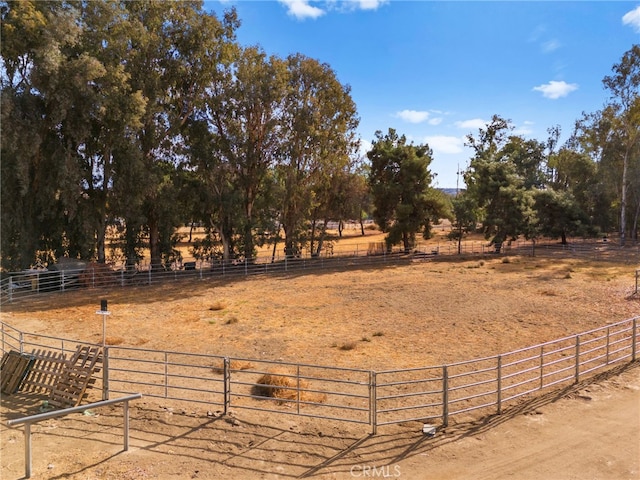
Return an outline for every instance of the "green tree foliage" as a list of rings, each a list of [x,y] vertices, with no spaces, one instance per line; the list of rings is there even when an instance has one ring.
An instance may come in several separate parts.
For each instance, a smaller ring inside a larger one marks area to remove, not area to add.
[[[281,185],[281,222],[285,235],[285,255],[296,256],[306,241],[307,226],[304,221],[311,218],[313,210],[329,197],[323,193],[331,186],[333,181],[347,166],[358,145],[355,132],[359,122],[355,104],[350,95],[350,87],[340,83],[330,66],[299,54],[287,57],[287,92],[283,103],[281,133],[283,141],[279,152],[279,160],[276,170],[276,179]]]
[[[385,136],[381,131],[377,131],[371,149],[367,154],[371,164],[369,180],[373,198],[374,208],[373,217],[382,230],[386,233],[387,248],[402,243],[405,253],[414,247],[416,240],[416,233],[421,232],[424,238],[429,238],[431,234],[431,223],[434,218],[441,218],[446,215],[446,206],[442,198],[434,193],[431,186],[432,176],[429,167],[432,160],[432,153],[428,145],[415,145],[408,143],[405,136],[398,136],[395,130],[390,128]]]
[[[509,121],[494,114],[491,122],[484,128],[479,129],[478,138],[471,135],[467,137],[468,143],[475,151],[475,157],[471,160],[469,168],[465,173],[468,195],[475,199],[478,208],[482,213],[482,227],[487,238],[491,238],[492,243],[499,245],[505,241],[517,238],[520,234],[534,235],[534,227],[536,220],[533,204],[532,187],[538,183],[541,157],[540,145],[534,142],[526,142],[518,136],[508,136],[507,132],[513,129]]]

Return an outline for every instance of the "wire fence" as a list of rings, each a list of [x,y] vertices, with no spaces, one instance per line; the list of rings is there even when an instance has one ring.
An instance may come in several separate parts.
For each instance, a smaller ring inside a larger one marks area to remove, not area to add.
[[[374,435],[379,426],[415,421],[447,426],[451,418],[469,412],[484,415],[502,412],[503,408],[524,396],[578,382],[620,364],[637,361],[638,317],[629,319],[570,336],[493,356],[444,365],[378,371],[189,353],[103,345],[103,370],[96,384],[104,401],[114,394],[141,394],[145,396],[206,405],[226,415],[231,409],[259,411],[274,414],[294,415],[368,425]],[[15,351],[28,355],[38,349],[50,349],[66,354],[75,350],[78,341],[24,332],[1,322],[2,352]]]
[[[555,242],[536,242],[519,240],[499,245],[489,245],[485,242],[473,241],[463,242],[459,245],[455,242],[441,242],[433,244],[420,245],[409,253],[398,250],[388,252],[380,242],[350,246],[344,249],[318,256],[303,254],[295,258],[265,256],[242,260],[191,260],[159,265],[143,264],[128,267],[91,263],[81,268],[65,268],[59,265],[50,268],[7,273],[0,280],[0,305],[31,298],[47,293],[99,288],[132,287],[192,279],[211,280],[241,276],[278,274],[340,268],[349,269],[417,261],[426,261],[445,256],[510,255],[566,256],[604,261],[609,260],[631,264],[640,262],[640,246],[621,247],[611,242],[597,241],[573,241],[565,245]],[[636,276],[636,293],[638,281]]]

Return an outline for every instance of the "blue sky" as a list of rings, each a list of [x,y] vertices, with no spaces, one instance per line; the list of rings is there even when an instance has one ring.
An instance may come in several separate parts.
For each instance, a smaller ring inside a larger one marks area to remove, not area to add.
[[[341,83],[350,85],[360,119],[359,132],[365,152],[373,139],[375,131],[393,128],[417,144],[427,143],[433,150],[432,173],[436,173],[435,186],[456,188],[459,169],[466,168],[472,153],[464,144],[466,134],[474,134],[496,114],[512,121],[517,135],[546,141],[548,128],[560,124],[564,142],[583,112],[592,112],[602,108],[608,97],[601,80],[632,46],[640,42],[640,2],[592,1],[548,1],[528,2],[357,0],[267,0],[263,1],[225,0],[205,2],[205,8],[219,13],[234,5],[242,23],[236,35],[242,45],[259,45],[268,53],[283,57],[298,52],[330,65]]]

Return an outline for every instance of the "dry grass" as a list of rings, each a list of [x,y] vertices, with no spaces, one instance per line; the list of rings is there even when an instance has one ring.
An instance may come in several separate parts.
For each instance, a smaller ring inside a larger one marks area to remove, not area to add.
[[[230,360],[230,371],[240,371],[249,370],[255,367],[252,363],[238,360]],[[220,374],[220,375],[224,374],[224,367],[214,366],[211,371],[215,374]]]
[[[303,379],[299,379],[284,370],[275,369],[260,376],[252,390],[252,395],[260,397],[272,398],[282,401],[295,401],[299,399],[300,401],[320,403],[326,401],[326,395],[313,392],[306,391],[309,387],[309,382]]]

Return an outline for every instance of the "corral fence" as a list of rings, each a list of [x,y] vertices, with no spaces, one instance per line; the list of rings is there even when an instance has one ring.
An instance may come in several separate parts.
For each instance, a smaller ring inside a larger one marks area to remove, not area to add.
[[[3,273],[0,282],[0,305],[35,297],[45,293],[70,291],[74,289],[128,287],[159,284],[189,279],[211,280],[241,276],[277,274],[339,268],[348,269],[433,259],[439,256],[510,255],[566,256],[604,261],[608,260],[629,263],[640,263],[640,245],[621,247],[613,242],[578,240],[565,245],[555,242],[547,242],[519,240],[498,245],[489,245],[485,242],[475,241],[462,242],[459,249],[457,242],[444,242],[417,247],[408,254],[399,250],[388,252],[380,242],[358,245],[351,245],[339,251],[328,251],[318,256],[303,254],[295,258],[266,256],[242,260],[192,260],[160,265],[142,264],[128,267],[91,263],[79,268],[66,268],[62,265],[55,265],[48,269],[36,269],[19,272]]]
[[[209,410],[217,409],[220,414],[242,409],[341,421],[365,425],[375,434],[379,426],[415,421],[446,427],[452,417],[469,412],[485,415],[498,413],[521,397],[545,390],[573,384],[618,365],[637,361],[639,316],[574,335],[497,355],[444,365],[378,371],[180,352],[104,345],[102,377],[95,384],[105,401],[113,395],[141,393],[145,396],[206,405]],[[17,351],[25,355],[38,349],[50,349],[66,354],[76,349],[78,341],[20,331],[2,321],[1,339],[2,352]]]

